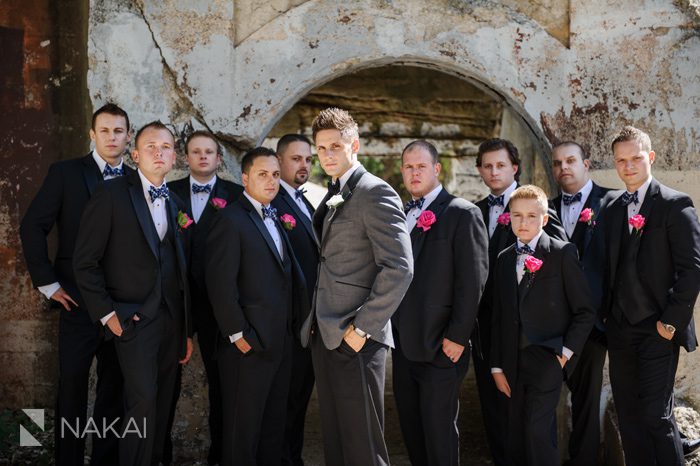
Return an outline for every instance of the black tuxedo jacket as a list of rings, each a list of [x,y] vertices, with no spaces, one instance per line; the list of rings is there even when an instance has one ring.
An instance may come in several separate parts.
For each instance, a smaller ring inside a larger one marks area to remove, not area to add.
[[[209,197],[210,201],[203,210],[198,222],[192,224],[186,231],[186,250],[190,271],[190,278],[196,285],[199,290],[206,291],[205,269],[206,241],[208,232],[217,213],[217,208],[212,205],[211,199],[216,198],[224,199],[228,205],[238,199],[243,191],[243,186],[217,177],[216,182]],[[187,177],[167,183],[170,189],[175,192],[184,203],[188,215],[194,220],[192,212],[190,179]],[[198,303],[193,303],[195,308]]]
[[[312,221],[300,210],[296,202],[281,185],[279,193],[271,203],[277,210],[278,217],[287,214],[292,216],[296,221],[296,226],[291,230],[285,229],[306,281],[308,300],[310,304],[317,279],[319,258],[319,247],[313,229]],[[301,320],[295,323],[294,331],[295,337],[299,338],[301,324],[306,320],[310,309],[304,309],[300,316]],[[309,201],[304,197],[304,203],[313,217],[315,210]]]
[[[215,218],[207,239],[207,249],[206,272],[209,296],[221,335],[228,342],[230,335],[240,332],[255,351],[279,351],[283,349],[284,337],[303,310],[307,310],[309,306],[304,278],[282,225],[278,223],[278,229],[284,245],[284,261],[281,261],[275,245],[259,213],[244,195],[221,210]],[[288,265],[291,270],[291,277],[284,271]]]
[[[603,284],[606,256],[605,257],[606,248],[604,234],[604,211],[603,199],[610,190],[593,183],[592,189],[582,209],[590,208],[594,212],[591,223],[578,222],[569,241],[576,245],[580,261],[591,289],[593,305],[599,312],[602,304]],[[555,210],[561,220],[561,214],[562,194],[550,201],[550,208]]]
[[[491,367],[501,367],[511,383],[517,379],[517,365],[521,329],[530,344],[546,347],[561,355],[564,345],[578,355],[582,350],[595,321],[595,312],[591,302],[589,288],[578,259],[575,245],[552,238],[543,232],[533,255],[544,262],[535,274],[526,273],[518,285],[516,271],[517,256],[514,244],[501,252],[498,258],[494,276],[493,317],[492,326]],[[566,368],[569,374],[574,368],[567,363]]]
[[[441,350],[442,339],[446,338],[459,344],[466,346],[471,335],[488,272],[488,237],[479,211],[474,204],[454,196],[443,189],[427,208],[435,214],[436,221],[427,232],[415,226],[411,233],[411,238],[414,261],[414,275],[410,286],[396,313],[392,316],[393,330],[407,359],[418,362],[429,362],[434,360]]]
[[[81,310],[87,308],[76,284],[73,268],[73,257],[82,213],[92,194],[103,181],[103,176],[91,153],[85,156],[52,164],[42,185],[25,214],[20,226],[20,235],[27,267],[33,283],[37,287],[59,282],[64,289],[78,304]],[[47,243],[47,237],[55,224],[57,228],[58,238],[58,245],[53,265],[50,259]],[[135,170],[123,165],[126,175],[134,174]],[[52,306],[62,306],[52,301]]]
[[[74,260],[74,269],[77,282],[92,318],[96,322],[114,310],[122,322],[128,322],[135,313],[152,319],[161,308],[160,291],[155,289],[160,284],[159,245],[160,241],[151,216],[139,175],[135,171],[126,176],[105,182],[97,189],[85,208],[78,234]],[[191,335],[190,302],[183,234],[177,222],[178,211],[184,209],[182,201],[172,192],[170,198],[166,203],[168,218],[168,234],[175,247],[178,284],[181,291],[182,300],[169,309],[174,318],[183,320],[182,352],[186,336]]]
[[[493,301],[493,276],[499,253],[516,242],[516,238],[510,225],[497,225],[495,230],[489,241],[488,247],[489,267],[489,276],[481,299],[474,341],[478,351],[485,353],[490,349],[490,331],[491,309]],[[549,219],[547,224],[543,230],[551,237],[567,242],[566,233],[561,224],[555,210],[549,208]],[[489,209],[488,196],[475,203],[481,211],[488,238]],[[504,212],[509,212],[509,206],[505,206]],[[484,327],[482,332],[480,325]]]
[[[656,306],[655,310],[661,322],[674,325],[677,329],[673,340],[690,352],[696,348],[697,342],[693,317],[693,311],[700,287],[700,227],[692,200],[686,194],[670,189],[653,178],[639,212],[646,220],[640,236],[629,246],[636,248],[636,267],[640,283],[644,286],[638,293],[645,293]],[[619,191],[608,194],[613,199],[605,210],[605,234],[609,249],[606,269],[604,311],[606,316],[611,313],[613,302],[613,292],[621,249],[622,228],[626,227],[627,207],[622,205]]]

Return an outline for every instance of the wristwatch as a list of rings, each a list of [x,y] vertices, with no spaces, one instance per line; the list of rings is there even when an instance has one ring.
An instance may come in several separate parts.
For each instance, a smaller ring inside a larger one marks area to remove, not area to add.
[[[662,325],[668,333],[669,332],[672,336],[675,334],[676,330],[675,326],[668,324],[662,323]]]
[[[367,333],[359,329],[353,325],[353,331],[359,336],[363,338],[367,339],[368,337]]]

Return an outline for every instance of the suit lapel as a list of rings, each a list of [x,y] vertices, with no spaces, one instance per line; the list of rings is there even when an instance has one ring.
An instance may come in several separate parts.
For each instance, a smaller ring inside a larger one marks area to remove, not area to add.
[[[647,225],[648,223],[648,217],[652,210],[655,201],[660,191],[659,183],[653,178],[648,188],[643,202],[639,211],[639,215],[642,215],[646,220]],[[641,232],[636,232],[633,228],[632,235],[632,241],[631,245],[634,249],[634,257],[636,257],[639,248],[641,244],[642,236]]]
[[[504,301],[511,303],[512,308],[517,313],[518,298],[519,294],[516,269],[516,265],[517,255],[513,246],[508,251],[504,253],[501,266],[504,268],[503,272],[503,276],[508,278],[505,283],[501,283],[494,285],[497,287],[503,287],[503,289],[497,289],[497,292],[503,292],[505,297]]]
[[[534,275],[529,272],[524,273],[523,277],[519,285],[519,293],[521,306],[533,284],[538,277],[539,271],[534,273]],[[543,267],[550,249],[550,240],[548,235],[544,231],[538,242],[537,246],[533,255],[534,257],[543,261]]]
[[[224,184],[221,179],[217,178],[217,180],[208,198],[205,206],[200,217],[198,224],[206,224],[214,213],[216,209],[212,204],[211,200],[215,198],[220,198],[226,200],[228,199],[228,189]]]
[[[339,206],[335,208],[329,208],[323,222],[322,228],[321,249],[328,237],[328,232],[330,229],[333,221],[337,215],[339,210],[345,207],[345,205],[350,199],[356,186],[360,179],[367,171],[360,165],[352,174],[339,194],[343,197],[343,203]]]
[[[153,222],[151,214],[145,198],[141,180],[136,172],[129,178],[129,193],[138,220],[145,237],[155,257],[158,257],[158,246],[159,238]]]
[[[261,216],[255,208],[245,196],[240,197],[241,204],[248,212],[249,216],[269,247],[278,264],[282,268],[282,259],[278,250]]]
[[[92,152],[83,158],[83,174],[87,189],[91,197],[99,183],[103,181],[103,177],[99,170],[99,168],[92,155]]]
[[[435,199],[425,210],[431,210],[436,218],[435,225],[439,220],[440,216],[444,211],[452,196],[443,188]],[[425,241],[425,239],[432,229],[424,232],[416,225],[411,232],[412,247],[414,262],[418,257]]]
[[[316,238],[314,234],[313,227],[310,220],[301,210],[296,202],[283,187],[280,187],[280,192],[283,202],[285,202],[294,213],[296,218],[298,218],[307,232],[314,242],[316,242]],[[313,210],[311,209],[309,210],[313,217]]]

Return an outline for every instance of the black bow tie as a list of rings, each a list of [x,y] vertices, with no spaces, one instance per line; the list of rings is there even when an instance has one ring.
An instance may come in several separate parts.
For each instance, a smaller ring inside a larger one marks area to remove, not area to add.
[[[405,212],[407,213],[411,210],[415,208],[422,209],[422,207],[425,201],[425,197],[421,197],[421,198],[413,200],[410,201],[406,203],[405,208]]]
[[[568,206],[575,202],[580,202],[582,198],[582,194],[583,193],[579,192],[574,195],[563,194],[562,200],[564,205]]]
[[[192,186],[192,191],[194,194],[203,193],[211,193],[212,188],[210,184],[202,185],[198,185],[200,184],[193,183]]]
[[[104,169],[103,172],[103,176],[104,178],[109,177],[119,177],[124,175],[124,171],[123,167],[114,168],[107,164]]]
[[[295,189],[294,194],[295,199],[303,199],[304,195],[307,191],[303,188],[299,188],[301,189]]]
[[[519,255],[533,255],[534,251],[529,247],[530,246],[526,244],[521,247],[516,245],[516,253]]]
[[[277,219],[277,210],[276,208],[271,206],[265,207],[263,205],[262,209],[263,221],[267,218],[269,218],[276,222]]]
[[[496,196],[489,194],[488,197],[488,203],[489,207],[492,207],[497,205],[502,206],[504,205],[504,195]]]
[[[629,205],[630,203],[639,204],[638,191],[636,191],[633,193],[626,192],[622,194],[621,199],[622,204],[625,206]]]
[[[328,192],[332,195],[338,194],[340,191],[340,181],[338,180],[334,183],[331,181],[328,182]]]
[[[154,203],[156,199],[161,198],[165,200],[169,199],[169,191],[167,186],[165,185],[158,188],[150,186],[148,191],[150,196],[151,202]]]

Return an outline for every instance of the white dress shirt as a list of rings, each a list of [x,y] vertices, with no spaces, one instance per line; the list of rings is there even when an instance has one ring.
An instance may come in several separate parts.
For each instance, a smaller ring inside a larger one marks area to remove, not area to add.
[[[411,232],[415,226],[420,215],[423,211],[427,210],[430,205],[436,198],[442,190],[443,188],[441,184],[439,185],[423,197],[424,199],[423,207],[419,209],[420,208],[413,208],[406,213],[408,231]]]
[[[208,181],[202,184],[197,181],[190,175],[189,179],[190,181],[190,197],[193,217],[194,223],[198,222],[208,202],[218,177],[215,175]],[[205,192],[200,192],[196,194],[192,191],[192,185],[196,183],[201,186],[210,185],[212,191],[209,193]]]
[[[282,239],[279,231],[274,221],[270,218],[263,218],[262,208],[269,206],[264,206],[259,202],[251,197],[245,190],[243,194],[251,203],[261,217],[267,229],[275,244],[280,257],[282,260],[284,257],[283,252]],[[228,336],[232,344],[243,337],[243,332],[239,332]]]
[[[296,189],[284,181],[285,180],[280,179],[280,186],[288,193],[298,206],[302,213],[307,216],[307,218],[311,219],[311,214],[303,199],[296,197]]]
[[[163,198],[159,198],[152,202],[150,198],[149,189],[153,184],[143,175],[141,171],[137,169],[137,172],[140,178],[145,199],[149,209],[154,226],[161,241],[162,241],[166,234],[168,229],[167,210],[166,202]],[[102,325],[106,325],[107,321],[116,313],[113,311],[100,319]],[[164,180],[163,183],[158,188],[162,186],[166,186],[166,182]]]
[[[638,195],[638,203],[636,204],[632,202],[628,204],[627,209],[628,219],[638,214],[641,208],[652,179],[651,175],[640,187],[637,191]],[[628,224],[629,232],[631,233],[633,229],[632,225]]]
[[[55,282],[50,284],[37,287],[38,290],[49,300],[53,294],[61,288],[60,282]],[[97,152],[95,148],[91,153],[91,154],[98,167],[101,175],[103,173],[107,163]],[[124,159],[120,158],[119,164],[112,168],[119,169],[123,169],[123,160]],[[115,178],[114,176],[103,176],[104,180],[107,180]]]
[[[564,204],[563,200],[564,192],[562,192],[562,199],[560,208],[561,214],[561,220],[565,229],[568,238],[570,239],[576,227],[581,212],[592,190],[593,183],[590,179],[580,190],[581,196],[581,201],[573,202],[568,206]],[[577,193],[572,194],[576,195]]]
[[[340,184],[339,191],[343,191],[342,190],[347,182],[351,176],[358,168],[362,166],[360,162],[356,160],[351,166],[339,179]]]
[[[498,225],[497,220],[499,216],[505,212],[505,209],[509,202],[510,197],[514,191],[517,187],[517,183],[515,180],[503,193],[503,206],[497,205],[491,206],[489,209],[489,223],[488,228],[489,238],[491,238],[495,230]]]
[[[529,254],[518,254],[516,261],[516,273],[518,284],[521,282],[525,272],[525,262]],[[542,235],[543,231],[542,230],[527,244],[534,252]],[[563,345],[562,354],[569,360],[573,355],[573,351]],[[496,367],[491,367],[491,373],[501,373],[503,372],[502,368]],[[522,248],[525,244],[518,239],[516,241],[516,247]]]

